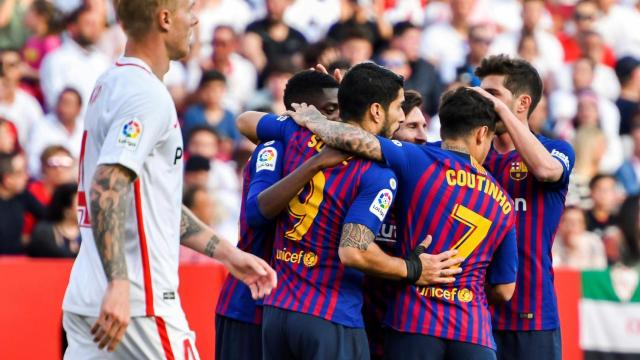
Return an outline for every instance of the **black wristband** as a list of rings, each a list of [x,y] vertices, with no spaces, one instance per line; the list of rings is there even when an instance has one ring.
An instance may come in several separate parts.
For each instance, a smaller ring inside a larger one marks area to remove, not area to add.
[[[422,264],[419,258],[420,254],[424,253],[425,248],[421,245],[420,245],[414,249],[414,250],[408,257],[404,259],[406,265],[407,271],[407,275],[405,279],[409,284],[415,284],[419,280],[422,273]]]

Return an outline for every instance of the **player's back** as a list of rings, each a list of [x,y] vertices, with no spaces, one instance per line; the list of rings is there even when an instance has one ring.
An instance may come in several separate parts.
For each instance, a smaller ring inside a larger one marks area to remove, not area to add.
[[[348,216],[360,215],[353,205],[360,193],[370,188],[367,183],[386,177],[386,189],[382,189],[372,196],[373,200],[360,213],[368,211],[382,221],[391,204],[396,184],[392,172],[370,161],[352,157],[341,165],[318,172],[313,178],[290,203],[287,212],[278,218],[274,247],[273,259],[279,280],[279,285],[272,294],[265,299],[265,304],[280,308],[312,315],[349,327],[364,327],[361,313],[363,274],[358,270],[343,266],[337,254],[343,225]],[[284,125],[284,136],[287,140],[283,168],[283,174],[292,172],[306,160],[319,152],[324,144],[308,130],[300,127],[291,120],[283,120],[289,123]]]
[[[136,176],[131,193],[132,197],[125,229],[125,253],[131,286],[131,316],[165,315],[179,310],[178,277],[179,226],[181,210],[183,145],[174,105],[166,88],[145,63],[135,58],[121,58],[115,66],[100,77],[90,99],[86,115],[80,163],[78,206],[81,233],[83,241],[73,269],[64,305],[65,310],[97,317],[106,285],[106,279],[92,232],[88,196],[97,167],[102,164],[118,164],[134,172]]]
[[[391,303],[386,322],[390,326],[398,331],[428,335],[453,340],[473,343],[495,348],[491,333],[491,322],[484,288],[486,275],[494,254],[510,233],[513,237],[513,207],[508,196],[488,173],[467,154],[445,150],[431,145],[417,145],[381,139],[383,155],[398,177],[399,184],[398,205],[406,215],[399,217],[398,232],[400,256],[407,256],[429,234],[435,237],[426,252],[434,254],[457,248],[459,257],[466,258],[461,265],[463,271],[451,285],[421,287],[411,286],[402,286]],[[515,262],[513,268],[515,277]]]

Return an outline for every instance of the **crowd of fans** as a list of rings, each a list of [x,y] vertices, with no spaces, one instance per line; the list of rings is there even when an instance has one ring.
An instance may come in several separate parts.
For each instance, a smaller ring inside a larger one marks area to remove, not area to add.
[[[406,77],[406,88],[416,90],[423,98],[421,109],[428,120],[428,141],[439,141],[438,102],[443,91],[460,86],[479,86],[474,70],[485,56],[502,52],[534,63],[545,81],[545,94],[529,122],[533,131],[572,142],[577,155],[567,202],[553,248],[555,264],[579,269],[602,268],[619,262],[634,263],[639,256],[640,134],[640,33],[633,27],[640,22],[640,0],[200,0],[195,3],[199,21],[189,57],[173,63],[164,80],[176,104],[182,123],[186,155],[184,203],[199,217],[230,240],[237,240],[242,168],[254,146],[239,134],[234,119],[242,110],[284,112],[283,91],[289,76],[320,62],[332,72],[370,59]],[[75,219],[77,198],[75,183],[82,141],[83,113],[91,98],[93,85],[102,72],[115,63],[126,46],[109,0],[0,0],[0,254],[69,257],[77,253],[80,241]],[[196,254],[184,252],[183,261],[204,261]]]

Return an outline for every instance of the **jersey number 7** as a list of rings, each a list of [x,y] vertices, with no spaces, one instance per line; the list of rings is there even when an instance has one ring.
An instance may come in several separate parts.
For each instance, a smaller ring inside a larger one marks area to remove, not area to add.
[[[290,202],[288,208],[289,214],[299,220],[285,233],[285,237],[290,240],[299,241],[307,233],[319,211],[319,207],[323,199],[323,193],[326,182],[325,176],[323,172],[318,172],[311,180]],[[300,200],[299,196],[305,189],[310,189],[303,201]]]
[[[492,221],[486,218],[461,204],[456,204],[451,214],[454,219],[457,220],[470,227],[470,228],[451,249],[457,249],[458,253],[457,257],[465,259],[477,248],[487,235],[492,223]]]

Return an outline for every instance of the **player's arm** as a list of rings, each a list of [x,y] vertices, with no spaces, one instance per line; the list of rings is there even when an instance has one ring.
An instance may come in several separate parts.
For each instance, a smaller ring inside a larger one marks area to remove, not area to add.
[[[492,259],[486,274],[486,284],[485,288],[487,295],[488,301],[493,304],[509,301],[513,295],[515,289],[518,264],[517,245],[515,227],[512,227],[507,234],[493,255]]]
[[[529,170],[539,181],[548,182],[558,182],[563,176],[565,169],[562,164],[557,158],[553,157],[550,153],[531,131],[527,125],[519,120],[511,111],[506,104],[494,97],[484,90],[478,87],[473,89],[492,100],[495,106],[495,109],[503,122],[513,142],[517,152],[522,158]]]
[[[275,271],[263,260],[251,254],[244,252],[232,245],[228,242],[220,239],[213,230],[203,223],[187,208],[183,206],[182,211],[180,229],[180,240],[181,244],[203,254],[218,260],[223,263],[232,275],[242,281],[250,288],[252,295],[255,299],[268,295],[277,284]]]
[[[257,132],[258,124],[260,120],[266,113],[254,111],[248,111],[241,114],[237,117],[236,122],[237,127],[241,134],[242,134],[254,143],[258,143],[259,140]]]
[[[462,262],[462,259],[454,258],[456,251],[452,250],[436,255],[427,254],[422,252],[431,244],[431,235],[427,237],[414,252],[411,256],[405,259],[388,255],[374,242],[376,236],[368,227],[360,224],[348,223],[344,225],[339,247],[339,258],[344,265],[356,268],[368,274],[384,278],[396,280],[403,280],[420,285],[451,283],[455,280],[454,276],[463,270],[459,268],[450,268]]]
[[[312,157],[287,176],[269,186],[268,188],[258,194],[255,208],[259,210],[259,215],[266,219],[273,219],[282,211],[286,208],[289,203],[299,192],[318,172],[326,168],[334,167],[346,160],[348,156],[341,152],[332,148],[325,146],[320,153]],[[248,198],[248,208],[251,208],[252,202],[256,197],[251,192],[255,189],[251,189]]]
[[[295,111],[287,111],[288,115],[292,117],[297,124],[310,130],[317,135],[328,145],[337,149],[342,150],[355,155],[375,161],[382,161],[383,159],[380,143],[377,137],[369,133],[358,127],[346,123],[330,121],[316,109],[313,105],[309,106],[304,104],[291,104]]]
[[[108,351],[114,351],[124,335],[130,318],[129,299],[129,283],[124,242],[125,225],[131,201],[131,187],[135,174],[125,167],[115,164],[104,164],[98,166],[92,180],[90,192],[90,209],[92,230],[98,254],[108,282],[106,294],[103,299],[99,318],[93,326],[91,331],[95,341],[101,349],[107,346]]]

